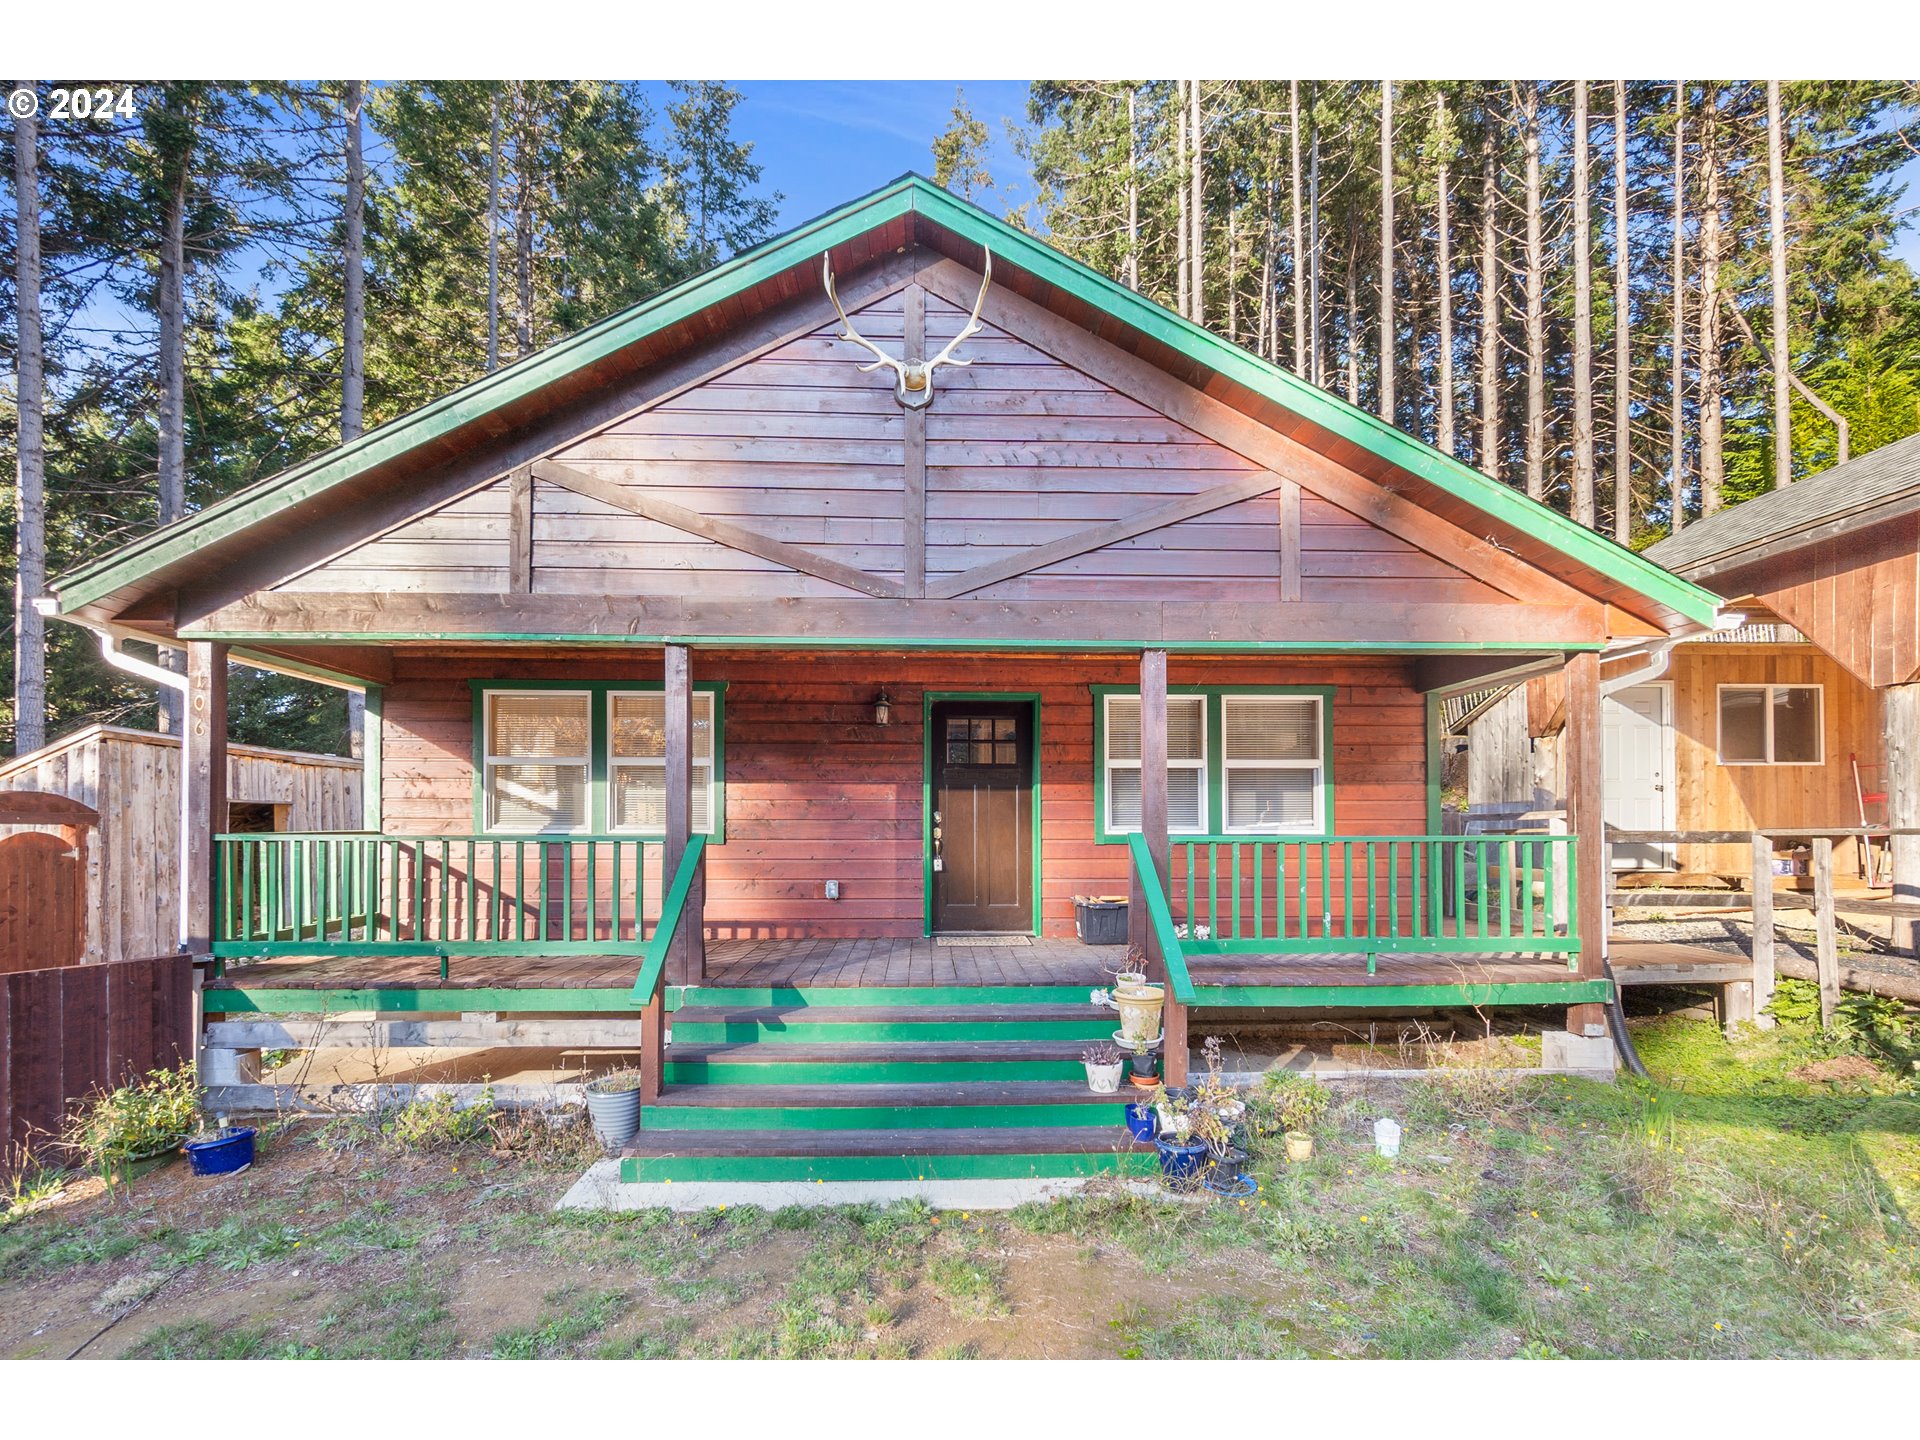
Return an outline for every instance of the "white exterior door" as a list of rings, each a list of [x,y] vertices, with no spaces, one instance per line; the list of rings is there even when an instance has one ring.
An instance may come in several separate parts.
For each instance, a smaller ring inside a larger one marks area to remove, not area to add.
[[[1648,684],[1619,690],[1604,702],[1604,811],[1607,824],[1624,830],[1667,831],[1675,829],[1675,799],[1671,781],[1672,766],[1671,691],[1665,684]],[[1673,847],[1662,845],[1616,845],[1613,850],[1614,870],[1671,869],[1675,862]]]

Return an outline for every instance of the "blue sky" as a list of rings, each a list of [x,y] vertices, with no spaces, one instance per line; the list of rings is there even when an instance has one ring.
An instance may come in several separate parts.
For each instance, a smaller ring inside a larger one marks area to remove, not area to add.
[[[791,82],[733,82],[745,97],[734,115],[736,137],[752,142],[768,188],[782,192],[781,228],[804,222],[911,170],[932,173],[931,140],[949,125],[957,88],[963,88],[970,107],[992,132],[990,166],[1001,203],[987,206],[997,212],[1031,198],[1025,168],[1009,144],[1004,121],[1025,122],[1027,81]],[[660,119],[674,96],[665,84],[645,84]]]

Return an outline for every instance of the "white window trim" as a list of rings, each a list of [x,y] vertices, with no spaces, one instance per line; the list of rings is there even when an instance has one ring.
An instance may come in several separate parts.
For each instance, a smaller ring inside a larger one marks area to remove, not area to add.
[[[589,692],[569,688],[539,689],[503,688],[483,690],[482,726],[482,805],[483,833],[507,835],[577,835],[591,833],[593,781],[593,759],[591,697]],[[535,829],[513,828],[496,823],[494,812],[495,794],[493,779],[495,768],[502,765],[548,764],[557,765],[579,764],[584,772],[586,804],[582,824],[571,828],[542,827]],[[503,696],[518,698],[556,698],[587,701],[588,741],[586,750],[579,755],[539,757],[496,755],[493,748],[492,710],[495,699]]]
[[[1193,827],[1169,826],[1169,834],[1207,834],[1209,788],[1208,775],[1210,721],[1206,695],[1185,695],[1170,691],[1169,699],[1198,700],[1201,706],[1200,753],[1197,759],[1168,759],[1168,770],[1191,769],[1199,771],[1197,818],[1199,823]],[[1106,813],[1104,817],[1106,833],[1112,835],[1139,833],[1140,826],[1120,826],[1113,821],[1114,786],[1111,777],[1115,769],[1139,771],[1143,766],[1141,760],[1109,759],[1113,729],[1111,707],[1116,698],[1139,702],[1140,696],[1136,693],[1109,693],[1103,697],[1102,747],[1104,752],[1099,758],[1105,768],[1104,802]]]
[[[613,814],[615,771],[622,766],[658,768],[664,776],[666,757],[624,756],[614,751],[614,705],[616,698],[661,694],[659,689],[635,688],[629,689],[609,688],[605,697],[604,734],[606,738],[607,758],[605,789],[608,833],[650,836],[661,832],[643,827],[617,825]],[[717,801],[718,701],[712,690],[692,691],[690,706],[696,717],[703,700],[707,707],[710,743],[706,789],[708,816],[707,827],[693,832],[712,836],[717,828]]]
[[[1724,682],[1716,685],[1716,762],[1724,768],[1774,767],[1789,768],[1819,767],[1825,765],[1825,707],[1824,684],[1815,682]],[[1783,761],[1774,758],[1774,693],[1785,690],[1813,690],[1817,698],[1817,719],[1815,729],[1818,742],[1817,758],[1807,760]],[[1723,695],[1727,690],[1759,690],[1765,692],[1764,719],[1765,758],[1757,760],[1729,760],[1724,757],[1724,714]]]
[[[1222,834],[1273,835],[1319,835],[1325,833],[1325,806],[1326,802],[1324,706],[1325,700],[1321,695],[1277,695],[1243,692],[1220,695],[1223,748],[1221,759]],[[1312,732],[1317,756],[1311,760],[1235,760],[1228,758],[1224,747],[1228,710],[1235,702],[1250,704],[1296,704],[1302,701],[1310,702],[1313,708]],[[1225,823],[1231,812],[1230,796],[1233,773],[1238,770],[1306,770],[1314,772],[1312,821],[1307,828],[1268,826],[1233,826]]]

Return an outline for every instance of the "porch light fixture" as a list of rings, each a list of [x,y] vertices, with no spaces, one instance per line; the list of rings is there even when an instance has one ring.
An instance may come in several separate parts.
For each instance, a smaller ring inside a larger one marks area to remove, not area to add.
[[[892,703],[890,698],[884,687],[876,697],[874,703],[874,722],[876,726],[885,727],[890,726]]]

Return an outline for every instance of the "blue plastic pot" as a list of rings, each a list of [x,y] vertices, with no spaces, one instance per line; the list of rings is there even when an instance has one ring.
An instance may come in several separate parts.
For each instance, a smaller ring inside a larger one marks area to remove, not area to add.
[[[1126,1125],[1131,1136],[1138,1141],[1151,1141],[1157,1136],[1158,1122],[1151,1105],[1144,1103],[1130,1103],[1125,1107]]]
[[[212,1176],[235,1173],[248,1168],[254,1160],[257,1129],[250,1127],[227,1127],[216,1139],[187,1142],[183,1147],[189,1159],[192,1173],[197,1176]]]
[[[1169,1180],[1179,1182],[1192,1182],[1198,1178],[1208,1149],[1203,1142],[1182,1142],[1161,1136],[1156,1143],[1163,1175]]]

